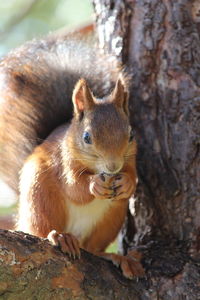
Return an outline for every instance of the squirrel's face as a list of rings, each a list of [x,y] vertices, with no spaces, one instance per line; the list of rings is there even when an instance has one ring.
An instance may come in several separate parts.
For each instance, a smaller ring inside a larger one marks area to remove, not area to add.
[[[75,137],[76,149],[78,146],[80,159],[91,169],[96,173],[103,173],[114,174],[119,173],[126,162],[135,156],[136,152],[136,145],[131,128],[129,124],[127,91],[126,93],[125,88],[120,79],[118,81],[112,94],[106,99],[95,99],[84,80],[79,81],[74,91],[73,98],[75,114],[75,126],[77,126],[77,134]]]
[[[86,113],[81,122],[82,126],[81,132],[81,136],[79,138],[79,144],[84,152],[84,157],[87,152],[88,162],[91,168],[95,170],[95,172],[99,173],[106,172],[104,173],[114,174],[118,173],[122,168],[126,160],[132,151],[135,155],[134,142],[132,139],[132,135],[129,124],[128,117],[125,112],[121,109],[117,108],[113,103],[103,104],[96,105],[92,111]]]

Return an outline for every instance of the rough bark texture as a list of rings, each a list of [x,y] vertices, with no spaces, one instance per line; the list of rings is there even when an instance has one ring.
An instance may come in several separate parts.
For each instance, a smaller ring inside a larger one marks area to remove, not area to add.
[[[189,1],[151,1],[145,5],[140,1],[134,6],[132,30],[130,37],[130,53],[127,61],[133,68],[134,75],[132,96],[133,104],[133,117],[132,122],[137,132],[139,147],[139,156],[138,167],[140,178],[140,185],[138,191],[139,200],[135,204],[138,221],[145,218],[144,226],[137,224],[137,242],[140,242],[150,234],[159,233],[171,236],[173,235],[179,239],[191,239],[196,242],[200,232],[200,221],[199,217],[200,209],[199,172],[199,138],[200,130],[199,121],[200,99],[199,95],[200,91],[200,42],[198,32],[191,15]]]
[[[102,50],[106,53],[112,54],[117,57],[120,63],[125,61],[123,59],[128,55],[128,49],[129,41],[128,37],[129,27],[131,19],[131,8],[128,1],[93,1],[96,14],[96,27],[99,41],[99,45]]]
[[[121,276],[121,272],[110,263],[84,251],[81,252],[82,256],[80,260],[69,259],[67,255],[62,254],[58,248],[52,246],[46,241],[33,236],[18,232],[10,232],[6,230],[0,230],[0,299],[5,300],[37,299],[38,300],[69,300],[77,299],[84,300],[149,300],[167,299],[194,300],[200,299],[200,290],[198,278],[200,271],[200,263],[189,257],[187,243],[172,241],[170,245],[166,242],[165,244],[154,244],[146,251],[144,248],[144,258],[143,262],[146,268],[146,277],[130,281]]]
[[[130,104],[132,125],[135,130],[138,144],[138,167],[139,181],[136,199],[130,199],[130,210],[124,230],[121,248],[125,251],[136,246],[144,249],[147,270],[150,263],[155,264],[156,270],[160,270],[157,278],[152,280],[149,288],[156,287],[156,294],[152,294],[149,299],[200,299],[200,290],[199,286],[200,276],[199,269],[194,270],[193,264],[188,264],[184,259],[184,251],[189,254],[198,266],[200,259],[200,151],[200,51],[200,28],[200,1],[178,0],[174,1],[166,0],[134,0],[109,1],[105,0],[93,0],[97,16],[98,30],[101,34],[100,41],[105,33],[110,33],[109,39],[104,39],[104,49],[115,55],[119,53],[118,48],[114,49],[116,38],[119,34],[121,41],[121,49],[118,57],[119,61],[124,62],[131,73],[132,81]],[[111,31],[113,24],[119,31]],[[151,263],[147,256],[151,255]],[[124,22],[128,17],[129,23]]]
[[[7,300],[35,299],[40,300],[57,300],[61,299],[68,300],[78,299],[85,300],[96,300],[113,300],[122,299],[131,300],[148,299],[140,295],[144,287],[143,281],[131,281],[122,277],[120,271],[110,263],[103,260],[86,252],[82,251],[82,256],[80,260],[69,259],[67,255],[62,254],[58,248],[51,246],[48,242],[33,236],[18,232],[11,232],[4,230],[0,230],[0,300]]]

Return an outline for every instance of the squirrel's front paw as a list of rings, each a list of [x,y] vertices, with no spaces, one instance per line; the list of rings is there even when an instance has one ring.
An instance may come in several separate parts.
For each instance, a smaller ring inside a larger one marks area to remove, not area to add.
[[[130,197],[134,190],[135,186],[134,182],[132,180],[129,176],[129,175],[125,173],[121,173],[117,175],[116,174],[114,185],[113,201],[114,200],[126,199]]]
[[[79,242],[76,237],[69,233],[60,233],[55,230],[52,230],[48,235],[47,237],[50,242],[55,246],[59,246],[60,247],[62,252],[65,253],[66,253],[71,257],[72,255],[75,260],[76,256],[78,258],[80,258],[81,252],[80,254],[80,249]]]
[[[114,177],[110,177],[108,181],[107,178],[101,174],[97,174],[90,177],[90,182],[89,189],[91,194],[95,196],[95,198],[101,199],[105,199],[112,198],[113,195],[112,182],[114,179]]]

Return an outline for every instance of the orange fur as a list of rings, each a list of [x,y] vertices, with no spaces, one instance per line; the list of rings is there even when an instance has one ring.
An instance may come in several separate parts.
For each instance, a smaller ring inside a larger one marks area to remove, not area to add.
[[[18,229],[19,229],[32,234],[43,237],[47,237],[48,233],[55,228],[60,231],[63,231],[67,217],[67,211],[65,205],[65,196],[60,187],[59,176],[59,170],[54,170],[50,167],[52,163],[48,156],[48,153],[42,147],[38,147],[33,154],[27,161],[22,171],[20,190],[20,203],[19,214]]]

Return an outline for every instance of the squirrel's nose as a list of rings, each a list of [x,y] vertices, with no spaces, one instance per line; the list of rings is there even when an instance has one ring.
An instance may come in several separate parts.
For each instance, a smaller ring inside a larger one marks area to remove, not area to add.
[[[107,173],[111,173],[113,174],[117,173],[121,170],[122,166],[122,163],[111,161],[112,162],[107,162],[106,165]]]

